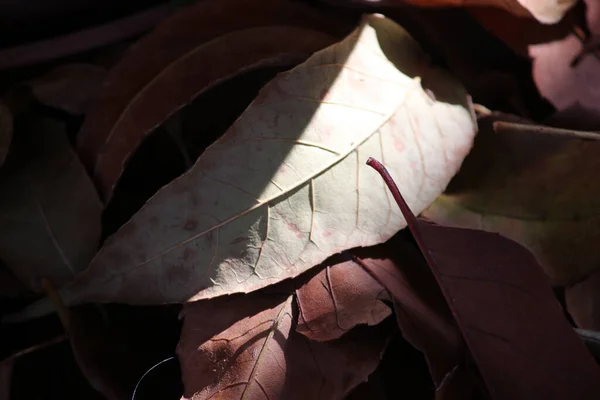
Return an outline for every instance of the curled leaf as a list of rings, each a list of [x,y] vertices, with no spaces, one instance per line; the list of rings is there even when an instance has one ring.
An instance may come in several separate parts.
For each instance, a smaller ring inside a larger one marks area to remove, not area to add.
[[[458,83],[442,71],[428,67],[423,53],[407,32],[391,21],[380,16],[368,16],[357,30],[341,42],[317,53],[305,62],[271,81],[225,135],[206,150],[188,172],[159,191],[134,217],[109,239],[86,271],[60,291],[67,304],[89,301],[111,301],[142,304],[189,301],[238,292],[249,292],[298,275],[336,253],[353,247],[374,245],[385,241],[405,226],[405,221],[393,207],[383,184],[366,178],[360,170],[367,154],[379,154],[405,180],[410,204],[417,210],[423,210],[441,193],[469,150],[475,130],[466,93]],[[26,315],[39,315],[51,311],[43,300],[26,311]],[[419,73],[430,89],[430,95],[420,86]]]
[[[352,27],[336,18],[322,14],[302,4],[275,0],[209,0],[186,8],[162,23],[157,29],[135,45],[110,73],[80,132],[78,147],[82,159],[91,172],[104,202],[108,201],[128,159],[147,134],[194,98],[217,84],[238,74],[257,68],[272,66],[293,65],[307,58],[310,54],[335,42],[337,37],[346,34]]]

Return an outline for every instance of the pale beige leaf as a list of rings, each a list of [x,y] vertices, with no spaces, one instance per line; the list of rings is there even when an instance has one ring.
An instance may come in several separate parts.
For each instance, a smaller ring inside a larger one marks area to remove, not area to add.
[[[106,242],[88,270],[60,292],[69,304],[87,301],[109,301],[142,304],[190,301],[238,292],[249,292],[300,274],[333,254],[352,247],[373,245],[387,240],[407,224],[392,203],[383,183],[364,165],[369,155],[383,160],[402,185],[409,205],[417,213],[433,202],[454,175],[471,146],[475,128],[467,96],[460,84],[443,72],[429,67],[417,43],[400,27],[390,20],[374,15],[365,18],[361,26],[341,42],[315,54],[307,61],[271,81],[224,136],[206,150],[190,171],[159,191],[134,217]],[[24,312],[30,316],[52,311],[43,301]],[[422,88],[418,76],[428,85],[430,95]]]
[[[63,284],[73,278],[76,273],[85,269],[96,251],[101,230],[100,220],[102,207],[92,183],[84,168],[70,146],[63,123],[48,119],[29,116],[16,133],[12,150],[16,155],[0,171],[0,253],[6,264],[20,280],[33,290],[41,290],[41,278],[48,277],[58,284]]]

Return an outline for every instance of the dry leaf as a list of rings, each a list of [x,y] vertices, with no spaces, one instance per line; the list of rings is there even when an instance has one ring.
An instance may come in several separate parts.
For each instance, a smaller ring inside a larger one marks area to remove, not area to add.
[[[578,104],[582,107],[594,110],[592,117],[598,114],[600,107],[600,91],[596,90],[600,82],[600,60],[592,53],[583,56],[577,65],[570,65],[582,50],[582,44],[574,33],[561,40],[529,46],[529,54],[533,60],[533,76],[539,91],[547,99],[560,111]],[[600,1],[587,1],[587,19],[590,30],[596,36],[600,35]]]
[[[424,55],[410,36],[392,21],[379,16],[368,16],[357,30],[342,42],[317,53],[304,63],[271,81],[225,135],[207,149],[188,172],[159,191],[134,217],[109,239],[86,271],[60,292],[68,305],[84,301],[119,302],[142,304],[184,302],[237,292],[249,292],[300,274],[328,257],[345,249],[384,242],[405,226],[405,221],[394,208],[382,183],[368,179],[359,172],[367,154],[375,154],[389,161],[389,165],[406,183],[409,202],[415,210],[423,210],[441,193],[471,147],[474,130],[467,95],[457,82],[440,70],[427,68]],[[30,317],[51,311],[47,302],[43,301],[24,312]],[[438,101],[434,101],[412,77],[420,72]]]
[[[12,139],[13,131],[13,119],[12,114],[7,106],[2,102],[0,102],[0,167],[3,165],[9,150]]]
[[[241,73],[257,68],[294,65],[304,60],[312,53],[332,44],[351,30],[353,26],[334,16],[320,13],[302,4],[276,0],[209,0],[187,7],[161,24],[157,29],[135,45],[111,72],[97,101],[87,117],[79,136],[79,151],[85,164],[91,171],[102,198],[108,201],[128,159],[147,134],[195,97],[214,86]]]
[[[445,225],[479,229],[499,233],[526,246],[536,257],[546,273],[554,283],[559,285],[577,282],[598,267],[600,260],[596,244],[600,236],[597,198],[600,187],[594,174],[589,172],[600,168],[600,142],[568,139],[540,134],[523,133],[518,131],[495,133],[491,127],[494,120],[512,118],[502,115],[480,118],[480,130],[473,149],[466,159],[462,169],[445,192],[423,215],[435,222]]]
[[[407,221],[409,227],[446,300],[483,379],[489,396],[496,400],[568,398],[595,399],[600,391],[600,369],[566,320],[547,280],[532,254],[519,244],[497,234],[474,230],[440,226],[417,219],[403,198],[390,175],[380,163],[371,159],[367,162],[383,176]]]
[[[13,145],[14,158],[0,170],[0,190],[4,195],[0,197],[0,253],[7,265],[20,280],[33,290],[40,290],[41,278],[48,277],[61,284],[72,279],[73,275],[86,267],[96,251],[101,231],[101,206],[92,183],[71,147],[66,136],[64,124],[45,118],[28,117],[23,127],[18,126]]]
[[[381,326],[356,328],[337,340],[325,343],[312,341],[294,330],[297,314],[293,309],[293,297],[270,295],[257,292],[247,295],[237,295],[186,304],[182,313],[184,320],[181,339],[177,351],[182,369],[182,376],[185,389],[184,398],[197,400],[217,397],[221,398],[320,399],[341,399],[375,370],[386,346],[388,335]]]
[[[384,288],[357,263],[344,255],[338,255],[327,260],[326,267],[295,292],[299,311],[298,323],[296,330],[312,340],[325,341],[336,339],[359,324],[377,325],[391,314],[391,309],[381,300],[390,300]]]
[[[461,364],[467,356],[465,345],[442,294],[426,264],[417,248],[395,236],[384,245],[383,250],[388,257],[381,259],[363,257],[357,261],[379,281],[390,293],[394,300],[396,318],[403,337],[425,355],[436,390],[446,381],[449,374]],[[370,249],[365,249],[365,255],[374,251]]]
[[[479,6],[499,7],[518,16],[533,16],[539,21],[545,24],[552,24],[558,22],[565,14],[578,0],[321,0],[324,2],[339,5],[357,5],[379,7],[393,7],[402,6],[407,4],[426,7]]]
[[[32,80],[27,83],[36,99],[47,106],[59,109],[72,114],[77,115],[84,114],[88,106],[89,100],[96,95],[106,75],[106,70],[98,66],[90,64],[68,64],[60,66],[41,77]]]

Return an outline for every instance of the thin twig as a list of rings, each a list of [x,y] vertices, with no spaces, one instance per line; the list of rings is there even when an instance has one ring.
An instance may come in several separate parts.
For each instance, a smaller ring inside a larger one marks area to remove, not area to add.
[[[493,122],[493,128],[496,133],[510,133],[512,132],[527,133],[549,135],[567,138],[586,140],[600,140],[600,134],[596,132],[590,132],[573,130],[537,125],[524,124],[504,121]]]

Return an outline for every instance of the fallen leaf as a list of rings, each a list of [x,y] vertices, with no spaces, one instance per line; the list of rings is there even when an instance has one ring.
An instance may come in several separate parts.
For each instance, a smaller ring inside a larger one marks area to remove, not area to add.
[[[457,82],[440,70],[426,68],[424,55],[408,33],[391,21],[379,16],[368,16],[357,30],[342,42],[317,53],[304,63],[272,80],[225,135],[207,149],[188,172],[159,191],[135,216],[107,241],[88,269],[72,283],[60,290],[67,305],[87,301],[157,304],[190,301],[238,292],[249,292],[300,274],[323,261],[331,255],[350,248],[384,242],[406,225],[400,213],[393,208],[384,186],[358,173],[367,153],[378,154],[390,162],[390,167],[404,178],[408,186],[409,202],[417,210],[423,210],[440,194],[459,167],[472,142],[474,128],[467,96]],[[43,299],[26,310],[22,317],[39,315],[52,311]],[[436,102],[408,75],[425,74]]]
[[[181,339],[177,351],[182,369],[182,377],[185,389],[184,398],[196,400],[217,397],[221,398],[322,399],[341,399],[376,369],[387,343],[388,335],[381,326],[355,328],[339,339],[328,342],[313,342],[294,330],[297,316],[293,303],[293,296],[270,295],[256,292],[248,295],[235,295],[186,304],[182,312],[184,320]]]
[[[11,113],[8,107],[1,102],[0,103],[0,167],[3,165],[9,150],[12,139],[13,131],[13,118]]]
[[[547,280],[532,254],[519,244],[499,235],[477,230],[445,227],[419,220],[412,213],[390,175],[379,162],[369,158],[368,164],[377,170],[387,184],[403,214],[411,231],[445,298],[485,383],[488,392],[492,399],[572,398],[595,399],[600,392],[600,369],[566,320]]]
[[[588,330],[600,331],[600,294],[598,289],[600,286],[600,272],[596,272],[588,277],[584,280],[565,289],[565,295],[566,307],[573,320],[578,327]]]
[[[440,387],[446,377],[463,362],[467,355],[466,347],[443,296],[431,272],[415,247],[395,236],[381,248],[387,257],[378,259],[365,257],[356,260],[389,291],[394,300],[396,318],[404,338],[416,348],[424,353],[436,389]],[[374,253],[369,248],[367,253]]]
[[[74,274],[85,268],[96,252],[101,230],[101,206],[92,183],[71,147],[66,136],[64,124],[47,118],[28,116],[23,122],[23,126],[18,125],[11,153],[12,158],[0,171],[0,190],[4,195],[0,197],[0,253],[7,265],[19,279],[34,291],[40,291],[41,278],[49,277],[61,284],[72,279]]]
[[[600,60],[592,53],[585,56],[575,65],[570,65],[582,50],[582,44],[574,32],[563,39],[541,44],[529,46],[529,54],[533,61],[533,76],[539,91],[547,99],[560,111],[578,104],[583,107],[592,109],[591,119],[598,114],[600,101],[600,92],[596,89],[600,81]],[[596,1],[587,1],[587,19],[592,35],[600,36],[600,3]]]
[[[532,16],[544,24],[552,24],[560,21],[564,15],[578,0],[322,0],[323,2],[338,5],[346,5],[378,7],[399,7],[407,5],[414,5],[424,7],[444,7],[467,6],[475,6],[498,7],[510,12],[518,16]]]
[[[316,275],[296,291],[296,300],[299,310],[298,324],[296,330],[312,340],[321,341],[327,341],[337,339],[351,329],[360,324],[377,325],[391,314],[391,309],[381,300],[390,300],[385,289],[358,264],[344,255],[336,255],[327,260],[323,269]]]
[[[30,87],[34,97],[43,104],[50,107],[56,108],[71,114],[78,115],[84,114],[92,97],[96,95],[107,73],[106,70],[98,66],[90,64],[66,64],[58,67],[45,75],[29,81],[26,84]]]
[[[312,53],[332,44],[351,30],[352,25],[332,15],[318,12],[302,4],[276,0],[208,0],[185,8],[158,26],[156,30],[135,45],[112,71],[81,129],[78,146],[82,159],[92,174],[102,198],[106,203],[111,197],[115,186],[130,156],[147,135],[170,116],[206,90],[238,74],[254,69],[271,66],[293,65],[304,60]]]
[[[600,169],[600,160],[597,156],[600,149],[600,143],[550,135],[525,133],[516,130],[497,133],[493,132],[492,123],[498,120],[521,121],[513,117],[497,114],[479,119],[480,130],[473,149],[465,161],[462,168],[444,193],[422,215],[439,224],[497,232],[524,245],[534,254],[553,284],[562,285],[577,282],[597,268],[599,259],[596,243],[600,235],[597,196],[600,186],[592,171]]]

